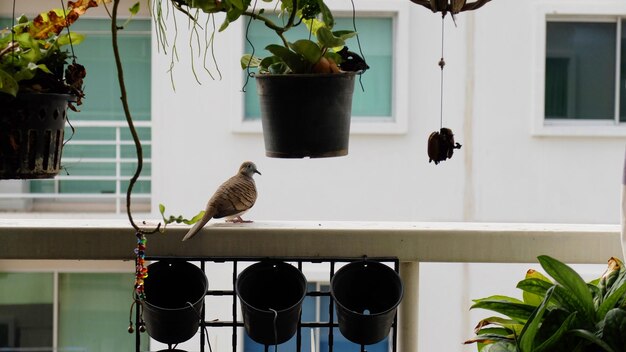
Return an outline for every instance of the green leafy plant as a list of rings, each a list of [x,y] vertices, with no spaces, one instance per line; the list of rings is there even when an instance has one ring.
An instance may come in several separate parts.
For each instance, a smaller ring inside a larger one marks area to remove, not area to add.
[[[187,15],[197,24],[197,11],[213,14],[221,12],[226,12],[225,19],[218,31],[223,31],[232,23],[244,16],[252,20],[262,21],[267,28],[275,32],[281,44],[270,44],[265,49],[271,54],[265,57],[259,57],[250,53],[243,55],[240,61],[243,69],[252,68],[258,68],[259,73],[283,74],[290,73],[338,73],[342,71],[365,71],[368,67],[364,60],[356,54],[347,50],[345,41],[357,35],[354,30],[334,30],[335,19],[332,13],[323,0],[278,0],[275,5],[280,23],[266,14],[264,9],[256,10],[256,3],[249,0],[170,0],[173,6]],[[291,42],[287,40],[285,33],[291,29],[303,25],[307,27],[307,37]],[[158,25],[157,29],[165,30],[164,25]]]
[[[190,219],[186,219],[183,215],[176,216],[172,215],[168,216],[165,215],[165,209],[166,211],[165,205],[159,203],[159,210],[163,220],[163,226],[160,231],[165,232],[167,225],[174,223],[178,224],[182,224],[191,225],[197,222],[203,217],[205,212],[201,211],[196,215]]]
[[[40,92],[66,94],[73,94],[76,98],[76,102],[79,106],[84,95],[82,90],[83,80],[86,74],[84,67],[74,62],[67,65],[69,57],[67,48],[70,44],[75,45],[80,43],[85,38],[81,34],[64,31],[90,8],[98,5],[95,1],[79,0],[75,2],[69,1],[67,9],[54,9],[40,14],[31,20],[23,15],[17,19],[15,26],[0,31],[0,92],[14,96],[21,92]]]
[[[480,321],[475,329],[476,336],[464,343],[477,343],[479,352],[593,352],[597,351],[616,352],[626,352],[626,337],[624,333],[626,325],[626,270],[619,259],[611,258],[606,272],[599,278],[589,283],[585,282],[573,269],[561,262],[548,256],[539,256],[538,260],[542,267],[553,280],[534,270],[529,270],[523,280],[516,286],[523,291],[523,300],[505,296],[493,296],[475,300],[472,309],[479,308],[493,311],[503,315],[489,317]]]

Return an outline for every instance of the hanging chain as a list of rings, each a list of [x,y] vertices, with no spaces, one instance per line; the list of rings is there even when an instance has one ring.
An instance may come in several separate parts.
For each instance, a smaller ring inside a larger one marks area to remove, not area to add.
[[[444,86],[444,68],[445,64],[444,55],[444,46],[445,24],[445,15],[442,15],[441,38],[441,58],[438,64],[441,68],[440,81],[440,130],[443,126],[443,108]]]

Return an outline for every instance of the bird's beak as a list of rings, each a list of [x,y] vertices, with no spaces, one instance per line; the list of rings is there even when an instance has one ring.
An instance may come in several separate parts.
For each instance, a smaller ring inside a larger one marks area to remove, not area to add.
[[[254,173],[256,173],[260,175],[262,175],[258,170],[254,170]]]

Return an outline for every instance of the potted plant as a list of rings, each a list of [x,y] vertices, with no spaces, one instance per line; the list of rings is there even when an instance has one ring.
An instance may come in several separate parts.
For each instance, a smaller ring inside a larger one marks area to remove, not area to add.
[[[514,352],[539,352],[543,351],[558,352],[589,352],[593,351],[618,352],[626,352],[626,336],[623,329],[626,324],[626,269],[621,261],[615,258],[609,259],[607,271],[599,278],[591,282],[587,283],[570,267],[549,256],[539,256],[539,261],[542,267],[554,281],[534,270],[529,270],[524,280],[520,281],[517,286],[523,291],[523,300],[504,296],[493,296],[476,300],[471,309],[480,308],[494,311],[506,317],[494,316],[481,320],[475,328],[476,336],[465,343],[477,343],[479,352],[509,351]]]
[[[342,156],[348,153],[352,97],[355,75],[366,70],[368,66],[360,56],[347,50],[346,40],[357,35],[354,30],[335,30],[333,13],[322,0],[278,0],[276,7],[279,18],[283,19],[280,23],[262,9],[257,10],[250,0],[171,0],[175,7],[195,20],[192,9],[198,9],[211,14],[225,11],[227,17],[219,30],[223,31],[233,22],[244,16],[251,20],[262,21],[267,29],[275,32],[278,44],[271,44],[265,48],[269,55],[265,57],[258,57],[252,54],[245,54],[241,59],[242,69],[256,69],[257,90],[260,100],[262,123],[267,156],[289,158]],[[299,26],[306,26],[308,35],[304,38],[294,41],[288,41],[284,33]]]
[[[74,61],[67,65],[70,56],[66,47],[82,42],[83,36],[66,30],[90,7],[97,6],[95,1],[80,0],[76,2],[70,1],[66,9],[55,9],[40,14],[31,20],[23,16],[19,17],[13,26],[0,32],[0,103],[3,107],[3,112],[0,116],[0,179],[23,178],[50,178],[59,173],[67,106],[77,112],[75,105],[80,105],[84,95],[82,90],[83,80],[86,74],[84,67]]]

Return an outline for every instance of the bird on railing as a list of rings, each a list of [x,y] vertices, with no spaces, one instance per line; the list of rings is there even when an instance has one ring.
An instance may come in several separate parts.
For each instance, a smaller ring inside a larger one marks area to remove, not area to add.
[[[221,218],[225,217],[226,221],[238,223],[249,222],[240,217],[254,205],[257,198],[257,192],[253,176],[256,173],[261,175],[256,166],[253,162],[247,161],[241,165],[237,174],[220,185],[208,202],[203,216],[187,233],[182,240],[185,241],[195,236],[210,219],[215,218]]]

